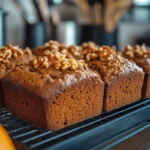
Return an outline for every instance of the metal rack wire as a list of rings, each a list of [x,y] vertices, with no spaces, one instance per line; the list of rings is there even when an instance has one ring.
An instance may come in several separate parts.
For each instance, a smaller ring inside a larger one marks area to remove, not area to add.
[[[142,101],[141,101],[124,107],[108,113],[105,112],[98,116],[79,123],[66,128],[55,132],[39,129],[14,115],[5,108],[0,109],[0,124],[2,124],[7,130],[15,142],[20,144],[27,148],[32,149],[42,149],[46,150],[51,149],[59,149],[61,146],[61,149],[66,148],[73,147],[72,142],[76,142],[76,149],[77,147],[77,143],[81,142],[84,149],[89,143],[89,141],[87,144],[88,137],[87,135],[89,134],[96,138],[97,134],[99,134],[99,135],[103,132],[108,132],[115,127],[118,123],[121,124],[128,119],[129,123],[126,122],[127,125],[121,129],[117,130],[116,129],[112,132],[103,137],[98,141],[97,142],[97,144],[101,144],[112,138],[112,136],[118,135],[119,132],[123,132],[126,131],[143,122],[150,120],[150,116],[149,116],[145,114],[150,113],[150,99]],[[94,142],[90,140],[90,144],[89,147],[97,146],[95,142],[96,140]]]

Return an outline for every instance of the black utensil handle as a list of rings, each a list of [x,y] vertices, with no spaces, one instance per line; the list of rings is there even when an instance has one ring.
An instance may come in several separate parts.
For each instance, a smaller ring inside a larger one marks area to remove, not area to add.
[[[43,45],[46,41],[46,31],[45,24],[42,22],[41,22],[34,24],[30,24],[26,23],[26,27],[25,40],[25,47],[27,47],[27,46],[31,48],[34,48],[38,46]]]

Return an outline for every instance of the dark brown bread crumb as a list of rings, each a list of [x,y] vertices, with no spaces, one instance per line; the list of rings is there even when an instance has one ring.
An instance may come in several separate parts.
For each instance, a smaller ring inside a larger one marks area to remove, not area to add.
[[[148,50],[147,49],[145,45],[143,44],[141,47],[138,45],[133,46],[129,45],[125,46],[125,48],[123,50],[122,54],[123,56],[131,61],[134,61],[139,67],[143,68],[143,69],[145,73],[145,77],[143,87],[142,93],[142,97],[143,99],[150,98],[150,51]]]
[[[47,68],[40,67],[36,68],[32,65],[21,65],[23,66],[17,67],[10,72],[8,74],[3,80],[2,82],[4,89],[5,98],[6,102],[5,102],[8,109],[19,117],[24,119],[29,122],[34,124],[38,127],[45,128],[52,130],[57,130],[73,124],[95,116],[101,113],[103,104],[104,84],[101,79],[99,75],[85,66],[71,70],[69,69],[62,70],[61,68],[57,69],[52,65]]]

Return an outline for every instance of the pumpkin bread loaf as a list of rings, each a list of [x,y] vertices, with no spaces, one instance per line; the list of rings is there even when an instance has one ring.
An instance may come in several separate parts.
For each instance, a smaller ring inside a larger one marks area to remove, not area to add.
[[[13,113],[38,127],[45,128],[52,130],[57,130],[84,120],[100,114],[102,111],[103,101],[104,87],[104,83],[98,73],[93,71],[87,67],[83,60],[76,60],[73,58],[68,59],[64,55],[57,52],[51,52],[49,51],[43,56],[38,57],[27,65],[23,65],[16,67],[10,72],[8,74],[2,81],[6,103],[7,108]]]
[[[104,110],[106,111],[110,111],[120,107],[134,102],[140,100],[141,96],[142,87],[144,78],[144,73],[142,69],[138,67],[135,63],[131,62],[124,58],[119,54],[116,51],[114,47],[102,46],[100,47],[96,45],[96,44],[92,42],[87,42],[89,43],[83,43],[81,52],[82,52],[81,56],[86,62],[91,69],[94,70],[98,71],[102,78],[105,83],[104,105]]]
[[[2,86],[1,84],[1,80],[7,73],[13,69],[16,65],[21,64],[27,63],[29,60],[33,59],[33,56],[31,50],[28,48],[27,47],[24,51],[17,46],[13,46],[9,44],[9,45],[6,46],[1,48],[0,51],[0,107],[3,107],[4,105],[4,99]]]
[[[117,53],[114,47],[111,48],[107,46],[103,46],[101,47],[92,42],[83,43],[81,47],[75,46],[68,46],[68,47],[63,44],[59,43],[55,41],[49,41],[42,46],[35,49],[34,52],[35,55],[44,55],[49,51],[59,51],[59,52],[64,54],[69,58],[84,59],[85,61],[91,69],[98,71],[106,85],[104,101],[104,110],[106,111],[110,111],[130,103],[140,100],[141,96],[141,92],[143,83],[144,75],[143,71],[134,63],[133,62],[129,62],[128,60],[121,57],[119,53]],[[117,92],[118,90],[122,92]]]
[[[150,98],[150,51],[148,50],[147,49],[145,45],[144,44],[140,47],[139,45],[134,46],[128,45],[123,49],[122,55],[126,58],[135,62],[139,67],[143,68],[143,69],[145,73],[145,78],[143,86],[142,97],[143,99]]]

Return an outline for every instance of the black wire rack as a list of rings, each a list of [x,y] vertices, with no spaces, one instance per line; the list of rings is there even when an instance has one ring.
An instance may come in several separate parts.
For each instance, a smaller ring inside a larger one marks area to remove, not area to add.
[[[110,145],[114,145],[119,136],[126,135],[128,131],[135,129],[140,126],[146,125],[145,127],[149,126],[150,115],[150,99],[146,100],[143,100],[116,110],[108,113],[105,112],[98,116],[79,123],[55,132],[50,131],[37,128],[33,125],[32,125],[21,119],[20,119],[14,115],[5,108],[0,109],[0,122],[7,130],[14,141],[18,149],[31,149],[35,150],[64,149],[90,149],[98,146],[101,147],[108,146],[107,143]],[[114,142],[111,142],[112,138]],[[140,132],[139,128],[138,129]]]

